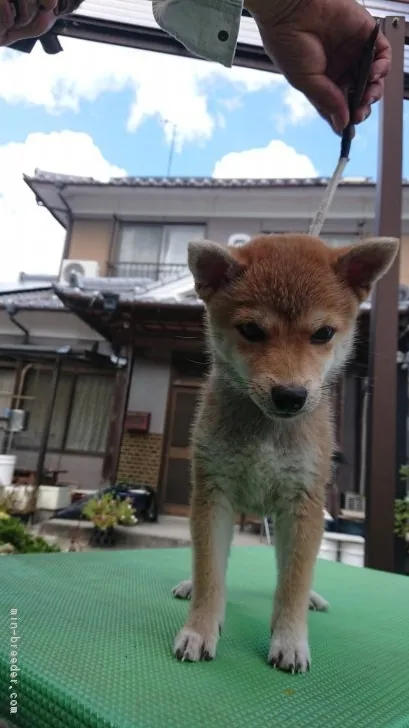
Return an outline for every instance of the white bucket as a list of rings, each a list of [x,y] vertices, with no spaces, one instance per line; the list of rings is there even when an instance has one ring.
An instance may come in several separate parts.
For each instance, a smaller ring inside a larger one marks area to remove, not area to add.
[[[16,455],[0,455],[0,487],[9,487],[12,483],[16,461]]]
[[[53,511],[68,507],[71,501],[71,492],[72,486],[53,486],[41,485],[39,489],[37,504],[37,509],[48,510]]]
[[[332,561],[337,561],[337,555],[338,545],[336,540],[326,538],[325,534],[321,543],[320,551],[317,558]]]

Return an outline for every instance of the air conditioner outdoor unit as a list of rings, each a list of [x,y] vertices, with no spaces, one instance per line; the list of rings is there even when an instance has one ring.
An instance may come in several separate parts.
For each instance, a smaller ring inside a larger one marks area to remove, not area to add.
[[[63,262],[61,272],[59,283],[65,286],[75,285],[75,276],[78,276],[82,278],[99,278],[100,270],[98,261],[65,259]]]
[[[235,247],[240,247],[245,244],[249,242],[251,238],[248,234],[240,233],[235,233],[230,236],[228,240],[228,246]]]
[[[345,492],[345,510],[352,512],[365,512],[365,497],[359,494],[349,492]]]

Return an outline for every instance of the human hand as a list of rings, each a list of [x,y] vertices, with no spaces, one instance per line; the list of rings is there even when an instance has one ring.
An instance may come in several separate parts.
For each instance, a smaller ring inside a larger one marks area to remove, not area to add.
[[[257,23],[266,52],[277,65],[290,84],[304,94],[318,111],[331,125],[337,133],[341,133],[350,120],[346,94],[347,90],[354,87],[354,71],[361,58],[364,45],[373,30],[375,21],[368,11],[354,0],[293,0],[291,4],[286,0],[247,0],[246,5]],[[375,46],[375,52],[367,87],[360,106],[351,122],[358,124],[368,117],[371,111],[371,105],[382,97],[384,88],[384,78],[388,74],[391,63],[391,48],[384,35],[379,33]]]
[[[0,46],[8,46],[23,39],[40,37],[52,27],[59,16],[70,14],[80,6],[83,0],[15,0],[18,6],[17,14],[13,3],[8,0],[0,0]]]
[[[14,4],[6,0],[0,0],[0,45],[7,46],[15,42],[24,38],[31,38],[39,36],[46,32],[54,24],[56,17],[54,11],[58,4],[58,0],[17,0],[18,10],[17,14]]]

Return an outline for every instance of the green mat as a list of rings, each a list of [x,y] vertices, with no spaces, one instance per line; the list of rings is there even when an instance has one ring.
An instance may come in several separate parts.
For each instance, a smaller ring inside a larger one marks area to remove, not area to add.
[[[315,586],[332,604],[329,614],[311,613],[309,617],[313,667],[308,675],[287,675],[266,665],[274,571],[274,553],[266,546],[233,549],[228,576],[229,592],[226,623],[215,662],[194,664],[176,662],[171,653],[172,639],[184,620],[188,604],[171,598],[171,586],[190,575],[190,551],[183,549],[147,550],[12,556],[0,559],[0,605],[2,632],[0,651],[0,715],[19,728],[245,728],[409,728],[409,582],[408,578],[320,561],[317,567]],[[9,716],[10,648],[10,609],[17,609],[18,660],[17,715]]]

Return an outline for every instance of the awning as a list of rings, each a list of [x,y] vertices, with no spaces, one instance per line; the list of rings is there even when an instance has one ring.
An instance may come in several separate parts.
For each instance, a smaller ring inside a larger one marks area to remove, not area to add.
[[[108,294],[108,300],[104,302],[104,294],[96,295],[96,291],[89,291],[56,287],[56,292],[64,306],[100,335],[112,344],[115,349],[131,345],[135,347],[150,346],[160,343],[176,350],[203,347],[204,343],[204,307],[201,301],[194,299],[188,302],[172,302],[164,300],[145,300],[121,293]],[[371,304],[367,302],[361,305],[359,320],[359,332],[355,354],[355,363],[366,368],[368,363],[368,345]],[[400,351],[406,351],[409,345],[408,333],[409,329],[409,302],[398,303]]]
[[[56,287],[56,293],[67,308],[91,328],[112,344],[113,348],[117,351],[123,347],[127,348],[131,345],[137,347],[152,346],[155,341],[177,349],[196,348],[198,344],[203,347],[203,320],[204,308],[200,301],[194,300],[190,303],[172,303],[164,301],[144,300],[136,299],[131,296],[117,293],[96,295],[95,291],[68,290],[61,287]]]

